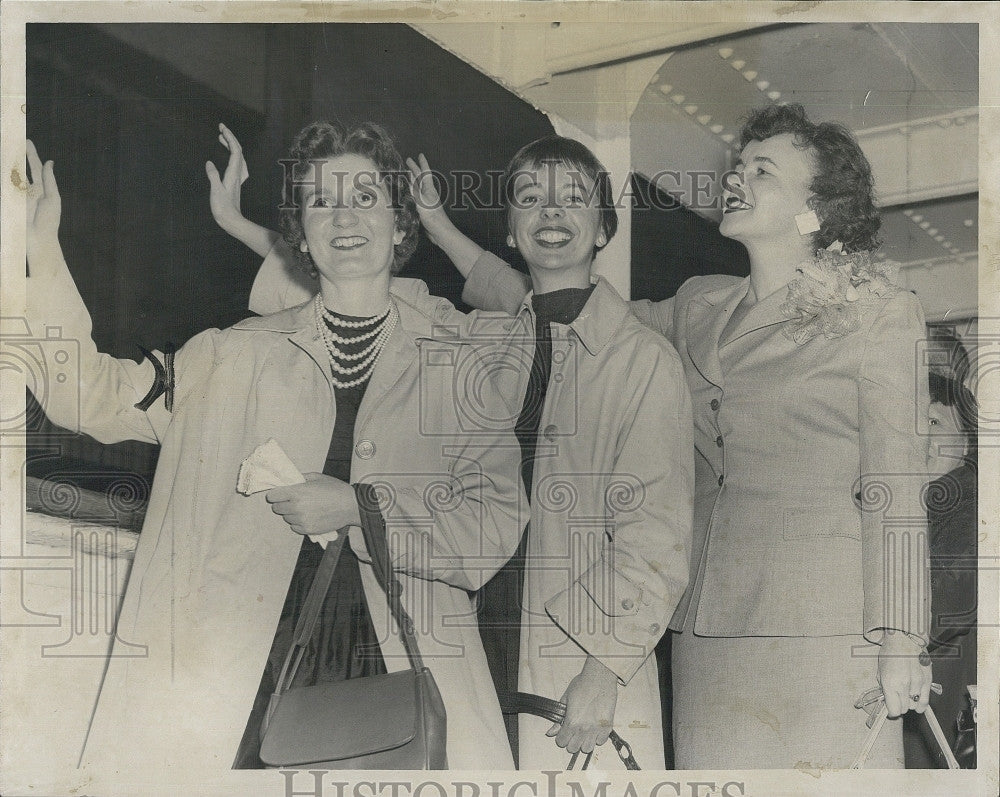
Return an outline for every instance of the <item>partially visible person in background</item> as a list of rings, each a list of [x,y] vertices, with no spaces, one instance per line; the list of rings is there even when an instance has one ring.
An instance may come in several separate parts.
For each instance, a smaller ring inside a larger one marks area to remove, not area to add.
[[[942,694],[931,694],[930,704],[962,768],[976,767],[975,746],[963,740],[957,745],[959,712],[969,707],[968,686],[977,684],[977,480],[978,476],[977,401],[966,385],[969,357],[961,341],[946,331],[934,328],[930,335],[931,346],[936,352],[943,348],[949,362],[930,368],[929,385],[931,402],[928,421],[931,440],[930,473],[934,479],[927,488],[927,498],[931,560],[932,620],[928,649],[933,660],[934,680],[942,686]],[[926,722],[912,713],[904,718],[904,747],[906,768],[943,768],[948,765]]]

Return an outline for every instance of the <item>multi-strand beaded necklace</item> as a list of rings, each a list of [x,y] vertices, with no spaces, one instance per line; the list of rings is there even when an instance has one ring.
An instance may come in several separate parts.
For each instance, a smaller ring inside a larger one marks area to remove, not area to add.
[[[323,304],[321,295],[317,295],[315,302],[317,330],[323,339],[330,358],[333,384],[336,388],[345,389],[359,385],[369,379],[373,371],[378,357],[398,322],[399,314],[395,304],[391,299],[385,311],[378,316],[354,321],[345,319],[328,310]],[[366,340],[370,342],[358,349]]]

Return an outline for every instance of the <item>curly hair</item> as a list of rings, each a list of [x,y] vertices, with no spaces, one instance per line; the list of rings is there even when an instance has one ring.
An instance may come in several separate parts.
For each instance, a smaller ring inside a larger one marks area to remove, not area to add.
[[[809,149],[814,157],[815,173],[810,188],[814,195],[810,202],[820,221],[820,230],[813,234],[814,249],[826,248],[835,241],[841,241],[846,252],[877,249],[881,242],[877,236],[881,223],[875,200],[874,181],[870,164],[852,132],[842,125],[830,122],[812,123],[801,104],[763,106],[753,110],[747,117],[741,130],[740,149],[752,141],[763,141],[776,135],[791,134],[797,147]]]
[[[593,181],[597,196],[601,227],[606,239],[604,246],[594,246],[595,253],[607,245],[616,233],[618,226],[618,221],[609,174],[607,170],[588,147],[576,140],[552,134],[538,139],[522,147],[513,157],[507,167],[503,180],[505,201],[509,209],[513,204],[515,178],[523,171],[538,168],[544,164],[559,164],[575,169]]]
[[[307,125],[297,134],[290,147],[287,158],[281,162],[286,165],[284,199],[279,212],[279,227],[285,240],[295,253],[299,266],[313,277],[319,274],[310,253],[301,251],[300,244],[304,238],[299,206],[300,184],[312,162],[348,154],[360,155],[372,161],[388,191],[395,214],[396,229],[404,233],[402,242],[394,246],[392,273],[398,275],[415,250],[418,242],[419,220],[414,199],[411,193],[408,170],[390,135],[379,125],[368,122],[349,128],[337,122],[315,121]],[[291,162],[292,170],[286,169]]]

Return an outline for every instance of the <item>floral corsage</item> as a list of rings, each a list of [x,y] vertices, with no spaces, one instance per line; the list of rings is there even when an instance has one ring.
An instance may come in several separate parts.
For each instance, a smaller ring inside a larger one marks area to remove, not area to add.
[[[801,264],[797,269],[798,277],[789,283],[787,296],[781,308],[791,323],[786,326],[786,331],[795,342],[801,345],[821,334],[830,339],[842,337],[856,330],[860,324],[859,300],[865,297],[888,297],[899,291],[896,281],[897,268],[894,264],[875,261],[869,251],[845,254],[840,243],[836,242],[827,249],[818,251],[812,261]]]

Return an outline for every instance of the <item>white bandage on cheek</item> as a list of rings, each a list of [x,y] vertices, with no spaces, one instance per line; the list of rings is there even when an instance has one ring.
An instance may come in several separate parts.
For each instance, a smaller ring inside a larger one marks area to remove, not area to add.
[[[817,215],[814,211],[810,210],[796,215],[794,218],[800,235],[806,235],[820,231],[820,223]]]

